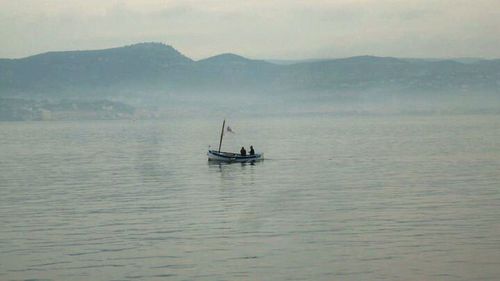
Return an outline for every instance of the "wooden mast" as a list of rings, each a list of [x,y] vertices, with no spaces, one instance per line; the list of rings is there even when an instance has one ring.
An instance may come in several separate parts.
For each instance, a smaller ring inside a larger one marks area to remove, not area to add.
[[[218,152],[220,153],[221,147],[223,136],[225,123],[225,119],[224,119],[222,127],[220,140]]]

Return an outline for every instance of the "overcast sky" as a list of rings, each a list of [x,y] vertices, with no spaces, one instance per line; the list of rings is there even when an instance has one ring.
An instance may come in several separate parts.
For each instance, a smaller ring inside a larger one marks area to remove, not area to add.
[[[124,0],[120,1],[104,0],[0,0],[0,58],[22,57],[43,52],[59,50],[98,49],[151,41],[169,44],[191,58],[198,59],[226,52],[231,52],[253,58],[303,59],[308,58],[331,58],[364,55],[407,57],[473,57],[500,58],[500,0],[313,0],[225,0]]]

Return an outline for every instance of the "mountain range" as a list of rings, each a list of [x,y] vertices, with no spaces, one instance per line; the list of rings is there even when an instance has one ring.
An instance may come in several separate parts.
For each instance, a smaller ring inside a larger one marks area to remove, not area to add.
[[[471,62],[463,62],[452,60],[401,59],[390,57],[361,56],[339,59],[328,59],[282,64],[261,60],[250,59],[234,54],[223,54],[196,61],[187,57],[172,47],[161,43],[141,43],[128,46],[103,50],[51,52],[18,59],[0,59],[0,97],[65,98],[132,96],[144,97],[150,94],[160,94],[178,95],[212,93],[284,95],[320,93],[331,97],[355,95],[362,93],[389,93],[405,95],[415,93],[431,95],[438,93],[500,93],[500,60],[475,60]]]
[[[155,116],[177,116],[186,112],[201,114],[228,112],[250,113],[289,112],[417,112],[500,112],[500,60],[470,59],[416,59],[368,56],[360,56],[337,59],[315,59],[299,61],[258,60],[227,53],[199,60],[193,60],[170,46],[160,43],[141,43],[128,46],[101,50],[50,52],[18,59],[0,59],[0,120],[23,120],[105,118],[139,118]]]

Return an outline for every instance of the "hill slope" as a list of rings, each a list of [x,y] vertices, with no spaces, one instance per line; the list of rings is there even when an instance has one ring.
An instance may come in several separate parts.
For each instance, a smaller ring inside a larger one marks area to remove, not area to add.
[[[500,60],[481,60],[465,63],[449,60],[435,60],[401,59],[386,57],[363,56],[341,59],[323,60],[280,65],[260,60],[252,60],[233,54],[224,54],[197,61],[188,58],[170,46],[159,43],[142,43],[134,45],[111,49],[87,51],[51,52],[20,59],[0,59],[0,97],[47,98],[140,97],[163,95],[179,95],[211,93],[246,93],[278,96],[308,93],[320,93],[334,96],[343,95],[359,95],[365,93],[393,93],[405,95],[414,93],[431,96],[437,93],[480,93],[500,94]]]

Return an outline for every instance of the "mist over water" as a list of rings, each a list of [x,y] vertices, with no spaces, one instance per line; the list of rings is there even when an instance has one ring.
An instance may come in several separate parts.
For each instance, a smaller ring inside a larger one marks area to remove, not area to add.
[[[99,50],[64,51],[44,53],[20,59],[0,59],[0,121],[138,119],[173,118],[191,116],[205,117],[209,115],[218,118],[226,112],[238,112],[245,116],[322,113],[331,114],[443,114],[499,113],[498,78],[500,74],[500,61],[475,59],[415,59],[369,56],[364,55],[344,58],[297,61],[289,64],[279,64],[259,59],[250,59],[236,54],[224,53],[204,59],[194,60],[173,47],[162,43],[149,42]]]
[[[206,152],[208,145],[217,146],[221,119],[182,118],[172,121],[117,121],[0,123],[0,280],[460,280],[496,280],[500,274],[500,192],[500,126],[498,115],[464,115],[459,116],[354,116],[230,118],[227,122],[236,133],[225,137],[222,149],[232,151],[251,145],[265,153],[266,160],[253,164],[212,164],[207,161]]]

